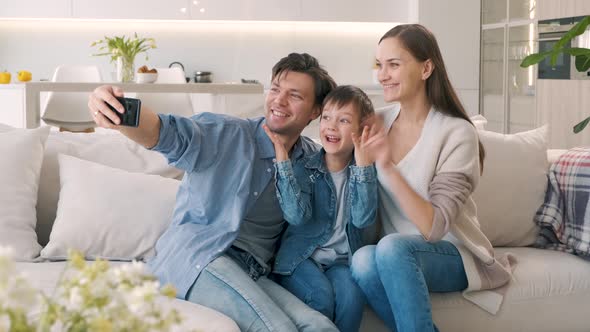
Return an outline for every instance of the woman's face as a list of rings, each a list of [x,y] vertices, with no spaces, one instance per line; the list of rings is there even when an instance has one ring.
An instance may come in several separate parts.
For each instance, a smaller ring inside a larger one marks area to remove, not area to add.
[[[406,49],[397,37],[383,39],[377,48],[376,58],[378,70],[378,78],[383,88],[384,94],[384,98],[386,102],[404,102],[412,99],[421,94],[425,94],[425,78],[424,71],[426,62],[420,62]]]

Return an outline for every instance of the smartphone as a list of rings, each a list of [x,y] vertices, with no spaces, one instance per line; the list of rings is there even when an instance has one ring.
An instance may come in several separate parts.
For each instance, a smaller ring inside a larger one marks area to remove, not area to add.
[[[119,117],[120,121],[120,125],[134,127],[138,127],[139,125],[140,112],[141,106],[141,102],[139,99],[133,98],[116,97],[117,100],[123,105],[124,109],[124,113],[120,113],[113,107],[107,103],[110,109]]]

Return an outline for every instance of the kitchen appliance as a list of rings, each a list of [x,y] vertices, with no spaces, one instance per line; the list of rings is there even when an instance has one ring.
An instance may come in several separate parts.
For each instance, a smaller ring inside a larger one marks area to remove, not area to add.
[[[174,62],[170,63],[169,68],[172,68],[174,66],[180,66],[185,74],[186,72],[183,64],[177,61]],[[186,76],[188,77],[185,77],[187,83],[191,82],[190,81],[190,77]]]
[[[571,55],[560,53],[557,58],[556,64],[552,67],[549,56],[538,64],[538,79],[590,79],[590,72],[578,72],[575,66],[575,62]],[[586,16],[574,17],[538,21],[539,43],[539,53],[545,52],[551,50],[556,43],[577,23]],[[590,30],[587,30],[585,33],[573,39],[565,45],[566,48],[573,47],[579,47],[590,48]]]
[[[194,74],[194,82],[197,83],[211,83],[212,81],[212,73],[208,71],[195,71]]]

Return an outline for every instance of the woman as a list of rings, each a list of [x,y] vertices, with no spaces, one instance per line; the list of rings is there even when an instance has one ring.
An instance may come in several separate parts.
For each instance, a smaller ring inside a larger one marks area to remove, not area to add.
[[[452,292],[466,290],[464,296],[494,314],[501,302],[501,295],[481,297],[483,290],[496,288],[507,283],[511,274],[509,257],[495,258],[490,243],[480,230],[476,215],[476,208],[471,196],[483,168],[484,152],[474,128],[449,81],[434,34],[419,24],[398,25],[386,33],[379,42],[377,52],[378,75],[387,102],[400,102],[396,106],[383,113],[383,129],[372,137],[368,144],[376,159],[380,192],[379,212],[384,235],[377,245],[363,247],[355,253],[351,266],[353,277],[365,294],[371,306],[393,331],[437,331],[432,319],[429,292]]]

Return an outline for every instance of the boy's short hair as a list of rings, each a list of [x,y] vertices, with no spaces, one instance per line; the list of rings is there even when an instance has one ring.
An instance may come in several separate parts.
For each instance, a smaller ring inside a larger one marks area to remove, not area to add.
[[[347,105],[352,104],[355,109],[360,113],[360,121],[361,123],[366,119],[375,113],[373,105],[366,93],[356,86],[348,85],[342,85],[335,88],[326,96],[322,105],[322,110],[326,105],[331,104],[339,108],[345,107]]]
[[[316,58],[306,53],[290,53],[289,55],[279,60],[272,68],[272,80],[289,71],[307,74],[313,79],[314,85],[314,106],[321,106],[326,96],[332,89],[336,87],[336,83],[324,68],[322,68]]]

